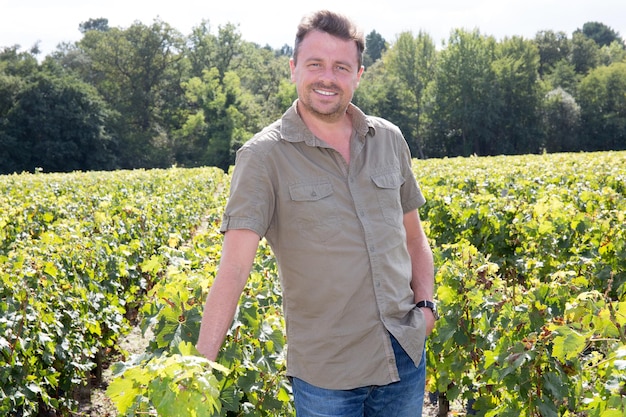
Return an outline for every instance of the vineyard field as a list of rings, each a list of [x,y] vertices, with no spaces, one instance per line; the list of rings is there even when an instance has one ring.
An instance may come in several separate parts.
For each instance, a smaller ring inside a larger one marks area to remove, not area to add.
[[[215,168],[173,169],[158,170],[0,176],[0,416],[77,416],[76,391],[91,379],[101,377],[102,365],[121,353],[120,341],[134,324],[153,335],[144,353],[113,363],[113,379],[106,391],[121,416],[294,416],[288,380],[284,377],[286,348],[280,289],[275,259],[263,239],[236,316],[217,364],[206,360],[195,349],[204,302],[216,272],[221,248],[220,222],[229,187],[229,175]],[[427,343],[428,390],[439,393],[440,413],[452,402],[463,404],[469,414],[481,416],[565,416],[622,417],[626,412],[626,152],[587,153],[414,160],[414,171],[428,202],[419,210],[434,251],[436,267],[436,291],[441,317]]]

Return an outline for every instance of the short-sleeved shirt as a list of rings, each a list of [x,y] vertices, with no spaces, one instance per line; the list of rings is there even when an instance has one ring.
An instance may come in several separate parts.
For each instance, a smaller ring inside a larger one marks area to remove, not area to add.
[[[372,385],[383,385],[399,380],[389,333],[393,335],[417,365],[424,347],[425,325],[421,310],[415,308],[414,294],[410,285],[412,270],[402,215],[421,206],[425,201],[412,172],[410,154],[406,141],[397,127],[381,118],[367,116],[353,104],[347,109],[353,124],[349,163],[333,148],[312,134],[298,115],[296,102],[281,118],[256,135],[238,151],[231,183],[231,193],[220,230],[249,229],[266,238],[276,256],[283,294],[283,304],[287,336],[287,374],[326,389],[348,389]]]

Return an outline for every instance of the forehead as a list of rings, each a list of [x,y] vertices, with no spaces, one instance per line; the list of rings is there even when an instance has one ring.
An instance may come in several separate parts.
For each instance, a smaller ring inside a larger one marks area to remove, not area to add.
[[[307,34],[299,45],[298,56],[299,59],[318,59],[331,58],[335,60],[339,59],[343,61],[354,61],[355,65],[358,63],[358,50],[355,40],[345,40],[321,31],[314,30]]]

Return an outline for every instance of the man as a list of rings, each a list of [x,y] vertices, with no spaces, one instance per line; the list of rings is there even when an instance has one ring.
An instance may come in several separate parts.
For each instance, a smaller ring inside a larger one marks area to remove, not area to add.
[[[351,101],[363,71],[364,37],[346,17],[322,10],[304,18],[298,28],[293,57],[290,63],[292,81],[297,85],[298,99],[282,118],[263,130],[239,150],[221,230],[225,233],[221,263],[206,303],[198,344],[199,352],[214,361],[234,317],[238,301],[251,269],[260,237],[266,237],[276,257],[283,291],[283,303],[287,332],[287,373],[292,383],[297,416],[386,417],[421,416],[425,379],[424,342],[433,327],[436,313],[433,303],[433,257],[416,209],[425,202],[412,173],[409,149],[399,129],[383,119],[364,115]]]

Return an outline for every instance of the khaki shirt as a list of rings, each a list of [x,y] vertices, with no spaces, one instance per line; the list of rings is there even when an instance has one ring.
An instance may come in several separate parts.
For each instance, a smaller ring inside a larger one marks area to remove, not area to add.
[[[414,295],[410,286],[412,273],[402,215],[421,206],[425,201],[412,173],[410,151],[399,129],[383,119],[366,116],[352,104],[349,109],[354,128],[351,144],[351,161],[349,166],[340,154],[309,131],[299,116],[295,104],[279,119],[244,145],[238,152],[231,185],[231,195],[226,207],[221,230],[249,229],[266,238],[276,257],[282,286],[288,345],[287,356],[287,373],[319,387],[331,389],[345,389],[373,385],[383,385],[399,380],[389,333],[393,334],[417,365],[421,358],[425,340],[425,324],[421,309],[415,309]]]

